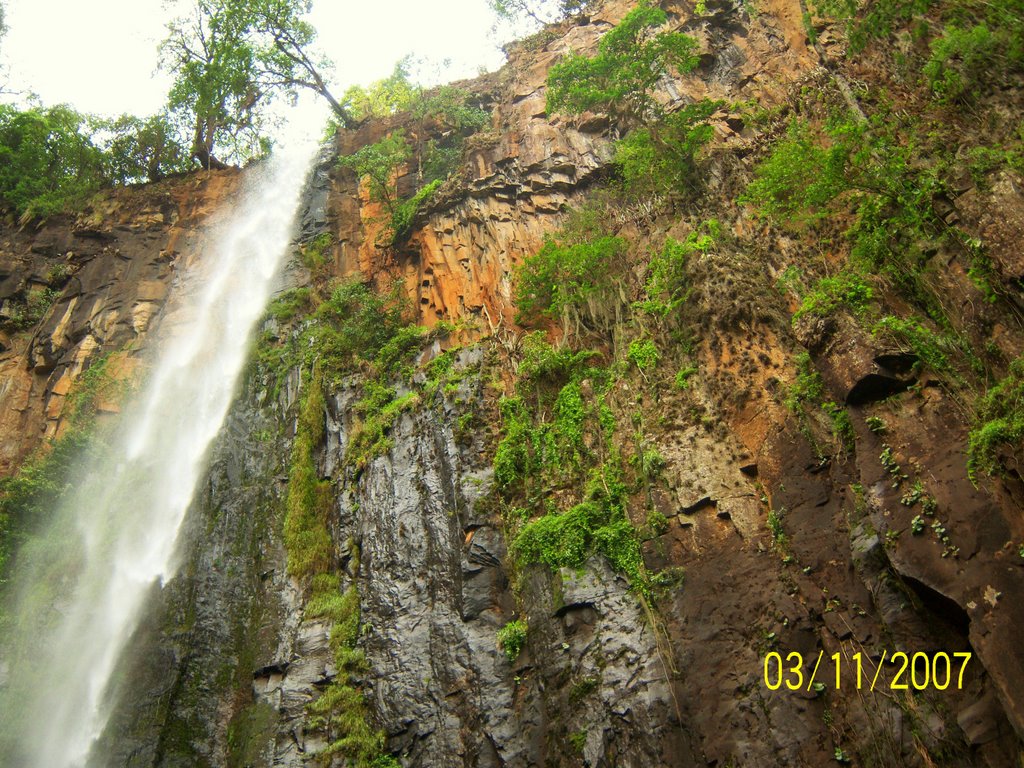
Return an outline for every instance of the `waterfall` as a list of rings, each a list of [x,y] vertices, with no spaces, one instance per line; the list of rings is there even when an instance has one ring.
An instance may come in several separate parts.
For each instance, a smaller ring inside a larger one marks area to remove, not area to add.
[[[24,715],[18,734],[18,764],[40,768],[77,768],[85,764],[91,747],[103,730],[113,707],[109,692],[118,660],[137,625],[150,591],[174,576],[178,533],[204,468],[208,449],[225,418],[247,359],[249,338],[270,297],[278,270],[293,236],[294,222],[314,147],[278,154],[246,173],[243,192],[211,248],[180,272],[160,325],[150,336],[156,352],[147,380],[133,401],[124,407],[119,428],[101,458],[83,469],[83,479],[61,504],[50,537],[61,541],[60,549],[72,572],[54,621],[43,637],[20,638],[31,654],[20,653],[11,677],[22,682],[10,687],[25,697],[4,702],[4,708],[20,708]]]

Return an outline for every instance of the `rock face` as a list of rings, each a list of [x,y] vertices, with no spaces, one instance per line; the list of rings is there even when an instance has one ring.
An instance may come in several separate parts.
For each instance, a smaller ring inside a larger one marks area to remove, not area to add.
[[[848,762],[866,766],[1006,766],[1020,762],[1024,731],[1024,666],[1016,634],[1024,625],[1024,487],[1015,475],[972,484],[964,468],[969,415],[910,352],[864,330],[846,310],[796,321],[775,283],[787,264],[817,264],[821,259],[735,205],[760,135],[727,107],[711,119],[718,138],[730,151],[709,158],[702,216],[721,219],[730,244],[687,263],[691,291],[682,314],[692,335],[694,374],[684,388],[662,380],[654,397],[635,381],[619,384],[616,418],[641,420],[666,466],[648,501],[668,524],[648,531],[635,513],[647,569],[679,576],[654,598],[644,598],[599,555],[576,570],[514,565],[493,486],[498,390],[508,391],[522,339],[512,299],[514,269],[610,171],[612,128],[601,115],[566,121],[545,114],[545,73],[567,50],[589,52],[632,5],[615,0],[512,51],[505,70],[462,85],[493,106],[491,130],[466,154],[467,177],[461,187],[419,214],[400,247],[379,247],[380,208],[328,152],[319,161],[300,226],[302,240],[331,233],[334,276],[403,285],[424,326],[459,320],[458,387],[440,390],[396,418],[385,449],[357,473],[346,459],[366,381],[357,374],[328,391],[324,440],[314,455],[318,477],[331,483],[332,564],[343,585],[358,588],[365,669],[356,680],[391,755],[403,766],[814,766]],[[337,676],[327,620],[309,617],[307,588],[288,576],[282,532],[289,459],[305,382],[299,370],[288,371],[280,388],[254,365],[211,455],[209,474],[189,514],[180,574],[155,595],[117,683],[119,707],[97,752],[96,766],[343,766],[308,709]],[[46,436],[60,432],[63,401],[89,362],[120,350],[126,378],[174,283],[174,272],[201,251],[200,222],[216,222],[216,207],[230,197],[237,175],[224,171],[120,193],[86,219],[0,235],[0,299],[14,308],[30,291],[57,285],[60,295],[31,331],[5,337],[0,355],[0,469],[9,472]],[[665,2],[674,26],[698,37],[706,54],[692,76],[662,83],[659,98],[675,106],[703,96],[792,108],[802,88],[819,88],[830,76],[806,39],[801,1],[763,0],[755,4],[709,0],[701,17],[685,3]],[[1019,307],[1024,206],[1017,177],[1004,176],[988,190],[971,188],[950,204],[969,232],[990,241],[995,272]],[[987,306],[957,258],[938,270],[965,336],[984,319],[1004,355],[1020,355],[1024,340],[1012,311]],[[853,433],[849,446],[825,446],[832,428],[797,415],[783,404],[799,350],[821,376],[825,398],[846,407]],[[896,653],[973,654],[956,687],[903,690]],[[623,209],[614,226],[640,253],[692,232],[689,223]],[[339,135],[337,151],[347,154],[406,124],[400,115]],[[802,654],[801,685],[771,686],[770,654]],[[516,617],[529,621],[528,641],[514,662],[500,649],[495,632]],[[826,675],[829,685],[813,686],[809,672],[819,657]],[[309,277],[294,260],[285,281],[300,284]],[[416,169],[404,169],[395,184],[412,191]],[[917,528],[926,498],[933,507],[923,534]]]
[[[77,219],[57,218],[38,228],[5,229],[0,236],[0,314],[8,315],[32,294],[46,295],[48,305],[35,325],[5,337],[0,353],[0,473],[9,474],[44,437],[52,437],[60,432],[64,401],[79,375],[101,356],[114,355],[121,360],[119,377],[129,380],[139,363],[139,353],[148,330],[159,315],[171,287],[176,269],[201,252],[200,225],[215,221],[218,204],[232,194],[238,173],[228,171],[178,182],[167,182],[113,193]]]

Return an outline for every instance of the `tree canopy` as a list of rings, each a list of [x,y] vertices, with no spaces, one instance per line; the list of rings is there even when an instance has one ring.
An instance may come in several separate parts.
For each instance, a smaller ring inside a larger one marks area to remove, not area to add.
[[[539,25],[543,25],[556,22],[573,15],[581,13],[591,4],[593,0],[489,0],[489,4],[493,12],[501,19],[513,22],[530,21]]]
[[[192,127],[192,155],[206,167],[218,167],[224,164],[214,156],[215,149],[223,148],[225,157],[239,160],[254,155],[263,148],[262,129],[266,119],[266,106],[280,94],[294,99],[299,89],[310,89],[325,98],[344,125],[350,120],[347,110],[332,96],[322,75],[330,63],[312,50],[317,32],[302,16],[310,10],[310,0],[194,0],[189,13],[170,22],[168,36],[161,45],[161,66],[176,77],[168,98],[171,111]]]
[[[550,70],[547,85],[547,111],[578,114],[588,110],[605,111],[617,118],[630,118],[644,122],[661,117],[662,111],[653,96],[654,87],[672,68],[681,73],[692,71],[698,65],[697,44],[693,38],[678,32],[653,32],[667,21],[667,14],[658,7],[642,5],[629,13],[600,40],[598,54],[593,57],[570,53]]]

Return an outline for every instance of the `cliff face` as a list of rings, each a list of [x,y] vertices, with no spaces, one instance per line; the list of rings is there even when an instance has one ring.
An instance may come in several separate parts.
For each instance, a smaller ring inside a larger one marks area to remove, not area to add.
[[[351,449],[367,420],[365,371],[325,386],[324,431],[313,456],[317,478],[330,484],[331,573],[358,593],[357,640],[366,662],[345,675],[368,701],[370,722],[386,734],[385,751],[406,766],[649,765],[1010,765],[1022,759],[1024,669],[1015,636],[1024,625],[1024,487],[1015,473],[971,483],[966,471],[970,404],[907,346],[867,329],[849,308],[790,321],[801,301],[777,287],[789,267],[832,272],[842,255],[841,236],[811,243],[804,233],[770,227],[735,202],[776,125],[754,126],[735,105],[751,98],[767,109],[799,110],[808,92],[829,90],[831,76],[868,77],[837,57],[828,29],[809,47],[798,1],[758,2],[756,15],[743,4],[710,0],[702,17],[683,4],[662,3],[705,52],[694,74],[660,84],[660,100],[676,105],[706,96],[730,102],[711,117],[715,135],[693,211],[620,210],[612,224],[637,258],[696,230],[699,219],[715,217],[726,234],[718,248],[695,254],[686,266],[690,290],[680,314],[687,338],[662,345],[662,360],[696,369],[676,387],[671,374],[630,367],[604,396],[623,455],[655,449],[663,468],[628,504],[627,517],[640,533],[643,568],[667,575],[662,589],[646,594],[598,553],[576,569],[524,563],[509,554],[511,522],[492,470],[501,421],[499,394],[512,394],[524,348],[513,299],[513,271],[610,172],[613,127],[600,115],[565,121],[545,114],[545,73],[568,50],[588,53],[631,6],[617,1],[513,51],[505,70],[462,85],[492,106],[492,130],[466,151],[467,178],[416,216],[410,236],[397,246],[379,246],[382,208],[328,156],[316,170],[302,222],[304,239],[330,232],[329,274],[402,285],[424,326],[462,320],[455,331],[440,329],[417,362],[424,363],[457,346],[439,387],[425,368],[396,386],[411,405],[396,410],[376,453],[354,468]],[[300,412],[312,382],[300,365],[278,376],[255,362],[215,448],[185,534],[186,567],[157,596],[118,681],[120,708],[104,738],[105,765],[345,765],[328,751],[339,736],[310,710],[339,677],[332,619],[309,607],[309,584],[290,575],[282,528]],[[121,350],[127,370],[173,283],[174,270],[202,248],[199,228],[230,195],[236,175],[214,173],[116,195],[87,222],[53,223],[38,232],[4,232],[6,300],[35,283],[54,285],[53,264],[72,264],[60,295],[33,331],[8,338],[1,359],[4,467],[11,469],[45,435],[59,433],[61,404],[75,377],[98,353]],[[1024,213],[1019,178],[1008,170],[989,186],[968,182],[944,205],[966,233],[986,241],[1002,300],[986,302],[961,253],[941,250],[928,254],[952,326],[1010,359],[1022,351],[1019,241]],[[889,686],[909,673],[888,661],[896,653],[973,653],[959,684],[911,692]],[[821,399],[844,407],[850,430],[837,448],[821,419],[786,406],[787,393],[810,369],[821,379]],[[764,657],[802,653],[802,684],[770,691]],[[344,155],[412,122],[400,115],[339,136]],[[528,620],[526,645],[511,662],[495,634],[515,617]],[[895,315],[911,315],[907,298],[881,280],[876,299]],[[263,334],[279,344],[296,329],[268,318]],[[394,179],[399,193],[415,190],[415,168]],[[574,490],[550,486],[543,493],[552,507]],[[613,330],[600,353],[613,358],[622,341]],[[810,684],[811,667],[820,654],[827,673]],[[834,653],[842,660],[842,685],[834,685]],[[585,401],[597,386],[587,379],[578,385]],[[306,279],[293,261],[290,281]]]
[[[3,229],[0,241],[0,310],[7,330],[0,332],[0,430],[4,436],[0,449],[0,472],[10,474],[41,441],[60,434],[65,400],[79,375],[100,357],[113,354],[120,364],[111,367],[117,378],[131,379],[148,330],[161,311],[173,284],[175,271],[184,267],[200,253],[200,225],[215,222],[217,206],[230,197],[238,174],[229,172],[175,182],[168,182],[110,194],[77,217],[55,218],[40,226]],[[116,411],[115,402],[105,406]]]

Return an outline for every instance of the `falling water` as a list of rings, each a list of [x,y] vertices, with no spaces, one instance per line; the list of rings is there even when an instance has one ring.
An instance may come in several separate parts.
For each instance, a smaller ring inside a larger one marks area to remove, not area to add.
[[[72,551],[74,579],[49,637],[32,639],[32,658],[11,674],[29,682],[11,689],[27,691],[28,699],[5,705],[22,707],[27,716],[18,738],[20,759],[37,768],[76,768],[85,764],[91,745],[101,734],[113,707],[108,692],[117,662],[135,628],[150,590],[174,576],[177,535],[203,469],[208,447],[222,425],[247,356],[247,341],[269,298],[276,274],[293,234],[293,223],[313,149],[279,154],[247,174],[246,190],[214,248],[186,268],[175,291],[177,307],[168,306],[156,345],[158,350],[148,381],[134,402],[124,408],[122,429],[100,463],[89,466],[85,478],[57,513],[54,535],[67,537],[60,547],[65,558]],[[77,532],[77,537],[57,530],[62,524]]]

